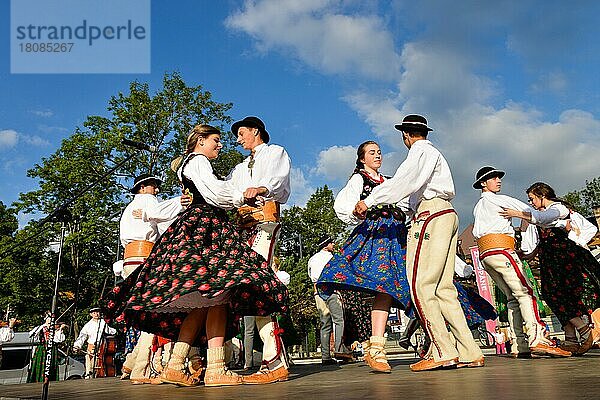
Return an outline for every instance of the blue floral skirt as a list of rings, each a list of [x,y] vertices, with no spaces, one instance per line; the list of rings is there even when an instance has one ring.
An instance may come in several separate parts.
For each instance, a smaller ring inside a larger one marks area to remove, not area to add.
[[[407,228],[404,223],[392,217],[368,219],[354,229],[339,252],[335,252],[332,258],[324,268],[317,283],[318,289],[325,294],[338,290],[358,290],[375,293],[384,293],[391,296],[395,306],[405,309],[410,301],[410,293],[405,268]]]
[[[317,283],[317,287],[320,293],[326,295],[332,293],[335,289],[341,292],[348,291],[361,291],[374,294],[383,293],[390,295],[393,300],[393,306],[403,309],[409,318],[414,316],[406,270],[406,245],[407,229],[404,223],[392,217],[386,218],[368,219],[355,228],[340,250],[334,254],[332,258],[324,268]],[[454,281],[458,294],[458,298],[469,326],[473,327],[487,319],[495,319],[497,315],[492,305],[472,290],[466,290],[459,282]]]

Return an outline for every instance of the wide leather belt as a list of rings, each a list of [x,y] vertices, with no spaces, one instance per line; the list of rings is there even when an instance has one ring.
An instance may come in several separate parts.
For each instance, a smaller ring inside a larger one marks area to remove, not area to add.
[[[489,234],[483,236],[477,240],[477,244],[479,249],[479,253],[481,254],[491,249],[508,249],[515,250],[515,240],[512,236],[504,234]]]
[[[264,222],[279,222],[280,218],[280,204],[274,201],[267,201],[264,205],[256,207],[245,205],[238,208],[237,214],[239,227],[248,228]]]
[[[147,257],[150,253],[154,244],[154,243],[149,241],[143,240],[137,240],[133,241],[126,245],[124,253],[124,259],[132,257]]]

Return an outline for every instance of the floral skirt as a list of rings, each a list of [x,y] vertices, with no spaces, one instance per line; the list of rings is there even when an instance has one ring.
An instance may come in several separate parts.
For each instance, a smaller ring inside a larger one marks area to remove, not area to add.
[[[334,253],[333,257],[324,268],[317,283],[318,289],[324,293],[330,293],[334,290],[359,290],[373,293],[384,293],[391,296],[395,306],[405,309],[410,301],[410,294],[405,267],[407,229],[403,223],[391,217],[386,218],[368,219],[355,228],[339,252]]]
[[[405,264],[407,230],[405,224],[391,217],[372,220],[367,219],[353,231],[339,252],[335,254],[323,270],[317,284],[318,289],[325,294],[338,290],[344,305],[345,318],[350,324],[351,328],[348,332],[349,338],[356,338],[360,341],[365,340],[366,332],[370,332],[370,309],[372,302],[353,292],[360,291],[370,294],[383,293],[390,295],[393,299],[394,306],[403,309],[409,317],[414,316]],[[469,326],[475,326],[487,319],[495,319],[497,315],[492,305],[472,290],[465,290],[459,282],[455,281],[459,300]],[[364,315],[368,307],[369,314]]]
[[[568,239],[567,233],[559,229],[547,229],[542,231],[539,247],[540,275],[543,298],[550,307],[563,326],[572,318],[591,314],[596,308],[600,307],[600,265],[590,252]]]
[[[107,322],[116,321],[176,341],[183,320],[191,310],[209,303],[198,301],[196,307],[192,304],[178,301],[181,297],[192,298],[199,296],[208,300],[222,297],[227,293],[230,299],[231,320],[238,321],[240,316],[247,315],[264,316],[279,312],[288,313],[288,293],[286,288],[277,278],[262,256],[251,250],[230,222],[224,210],[205,204],[195,204],[183,211],[156,243],[147,259],[125,280],[113,289],[102,303]]]
[[[363,343],[371,337],[372,332],[371,313],[374,296],[366,292],[350,290],[340,290],[338,293],[342,304],[344,315],[344,324],[343,343],[349,348],[356,341]]]

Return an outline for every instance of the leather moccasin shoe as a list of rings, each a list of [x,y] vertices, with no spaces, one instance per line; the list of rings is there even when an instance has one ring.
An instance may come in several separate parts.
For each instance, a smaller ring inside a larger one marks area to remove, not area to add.
[[[410,365],[411,371],[416,372],[431,370],[439,369],[443,369],[456,368],[458,364],[458,358],[436,362],[432,357],[427,359],[423,359],[416,363]]]
[[[175,384],[179,386],[196,386],[200,383],[198,380],[193,378],[190,374],[187,374],[182,371],[169,368],[165,368],[160,375],[160,379],[162,383],[166,383]]]
[[[573,354],[569,351],[565,351],[555,346],[540,342],[536,346],[530,347],[531,353],[537,355],[544,355],[554,357],[569,357]]]
[[[244,384],[267,384],[276,382],[281,381],[287,381],[289,374],[288,368],[282,366],[276,369],[270,370],[267,368],[262,369],[255,373],[251,375],[243,376],[242,378]]]
[[[584,337],[583,341],[580,343],[579,347],[576,351],[572,352],[575,355],[582,355],[589,351],[593,345],[593,337],[590,331],[587,336],[588,337]]]
[[[470,362],[459,362],[457,366],[457,368],[471,368],[484,367],[485,365],[485,360],[483,356],[480,358]]]

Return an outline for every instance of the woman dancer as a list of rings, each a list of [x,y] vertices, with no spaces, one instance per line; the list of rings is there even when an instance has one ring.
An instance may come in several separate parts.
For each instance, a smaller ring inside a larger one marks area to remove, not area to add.
[[[591,322],[591,313],[600,306],[600,265],[590,252],[568,238],[570,208],[569,204],[558,198],[553,188],[543,182],[536,182],[525,191],[533,208],[529,213],[506,208],[499,214],[507,218],[517,217],[540,227],[540,242],[538,246],[542,290],[544,298],[563,326],[566,340],[560,347],[575,354],[583,354],[591,348],[593,341],[590,324],[581,317],[586,316]],[[576,331],[579,335],[578,341]]]
[[[356,165],[351,178],[335,199],[334,208],[339,218],[348,224],[360,224],[353,231],[340,251],[336,253],[323,270],[317,284],[318,288],[326,292],[338,289],[342,295],[345,310],[352,309],[347,302],[352,299],[364,311],[366,298],[343,292],[361,290],[375,296],[370,309],[371,336],[366,345],[365,360],[374,371],[387,373],[391,372],[384,348],[386,339],[384,335],[390,307],[393,303],[404,310],[410,300],[410,295],[405,270],[405,253],[407,229],[404,224],[405,216],[402,210],[395,206],[381,206],[369,211],[364,221],[355,217],[352,213],[357,202],[367,196],[376,186],[384,181],[385,177],[378,172],[382,162],[380,147],[375,141],[367,141],[358,146]],[[357,326],[359,341],[364,341],[364,325],[369,323],[368,319]]]
[[[358,201],[366,198],[373,188],[382,183],[386,178],[378,172],[382,163],[381,150],[375,141],[366,141],[358,147],[356,165],[354,172],[347,184],[336,197],[334,208],[338,217],[348,224],[360,224],[353,231],[342,247],[324,268],[317,285],[319,289],[328,292],[338,290],[342,299],[346,321],[345,334],[352,334],[352,338],[345,337],[345,344],[354,340],[362,342],[365,353],[365,360],[374,371],[387,373],[391,372],[385,351],[385,329],[391,304],[412,315],[409,287],[405,267],[406,241],[407,229],[404,223],[405,215],[399,206],[387,205],[376,207],[368,212],[365,221],[356,218],[353,214],[354,207]],[[483,323],[485,319],[493,319],[497,317],[491,305],[475,293],[469,294],[455,281],[458,293],[458,298],[469,326],[473,326]]]
[[[238,321],[240,315],[268,315],[275,312],[286,312],[288,295],[285,287],[276,277],[263,258],[247,246],[229,221],[225,210],[233,207],[232,189],[226,181],[219,180],[214,174],[209,160],[214,160],[222,147],[219,130],[209,125],[197,125],[187,138],[187,147],[178,175],[186,191],[192,194],[192,203],[170,226],[154,246],[150,255],[123,283],[113,289],[106,302],[107,315],[128,325],[175,340],[172,355],[160,378],[164,382],[187,386],[197,385],[199,380],[184,371],[184,362],[191,346],[204,328],[208,340],[207,365],[204,381],[206,386],[238,385],[242,383],[242,377],[225,369],[224,354],[224,343],[229,306],[235,317],[229,321]]]

